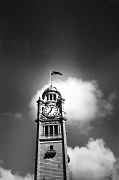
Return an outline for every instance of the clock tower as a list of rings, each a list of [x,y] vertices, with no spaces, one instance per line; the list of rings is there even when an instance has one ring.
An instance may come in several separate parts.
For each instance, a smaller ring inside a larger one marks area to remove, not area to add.
[[[42,98],[39,98],[37,102],[38,109],[37,114],[37,121],[36,119],[37,127],[36,147],[35,168],[35,173],[34,180],[69,180],[68,167],[68,163],[70,160],[68,155],[67,154],[67,149],[66,128],[66,124],[65,126],[66,120],[66,114],[64,111],[63,105],[65,100],[62,97],[59,91],[54,87],[52,85],[44,91],[42,95]]]

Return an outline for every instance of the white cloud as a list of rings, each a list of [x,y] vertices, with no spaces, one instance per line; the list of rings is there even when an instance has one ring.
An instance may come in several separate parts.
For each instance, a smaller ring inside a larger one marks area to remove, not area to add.
[[[119,180],[119,176],[117,167],[119,165],[116,158],[115,158],[113,153],[110,149],[106,147],[104,141],[101,139],[93,140],[93,138],[90,138],[88,143],[86,147],[80,147],[82,148],[76,147],[73,149],[70,147],[68,147],[68,153],[70,157],[70,159],[69,168],[72,174],[72,176],[74,180]],[[118,165],[115,164],[117,163]]]
[[[69,77],[66,81],[62,81],[58,80],[54,82],[53,83],[53,84],[61,93],[63,97],[66,101],[65,102],[65,110],[67,114],[68,121],[71,122],[75,122],[79,121],[81,123],[88,123],[93,120],[94,120],[98,117],[105,117],[111,115],[113,112],[113,101],[115,98],[115,93],[110,94],[108,98],[106,99],[103,98],[103,92],[99,89],[98,84],[97,82],[93,80],[91,81],[84,81],[80,79]],[[40,95],[40,98],[42,93],[48,86],[49,88],[49,84],[47,84],[40,90],[35,94],[30,103],[31,115],[36,115],[32,117],[35,118],[37,113],[36,110],[37,107],[36,102],[38,99]]]
[[[28,174],[24,177],[20,176],[16,174],[14,174],[16,175],[12,174],[11,170],[7,170],[1,167],[0,168],[0,180],[33,180],[33,175]]]

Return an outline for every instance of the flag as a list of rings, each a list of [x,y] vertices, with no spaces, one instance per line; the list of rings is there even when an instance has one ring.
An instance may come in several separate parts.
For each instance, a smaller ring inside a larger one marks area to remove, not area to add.
[[[63,75],[59,72],[55,71],[51,71],[51,76],[54,75]]]

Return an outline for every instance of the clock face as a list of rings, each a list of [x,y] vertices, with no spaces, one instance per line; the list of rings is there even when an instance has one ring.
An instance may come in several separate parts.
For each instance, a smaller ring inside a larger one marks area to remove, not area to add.
[[[44,109],[43,114],[47,117],[55,117],[58,113],[58,107],[53,105],[47,105]]]

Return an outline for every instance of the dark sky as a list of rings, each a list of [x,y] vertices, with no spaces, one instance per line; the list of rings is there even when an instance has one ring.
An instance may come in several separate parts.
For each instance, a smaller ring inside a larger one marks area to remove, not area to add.
[[[119,105],[119,95],[118,97],[119,82],[118,78],[119,74],[119,2],[115,0],[77,0],[72,1],[52,0],[23,0],[1,0],[0,3],[0,160],[4,161],[3,167],[7,169],[11,169],[14,173],[19,172],[20,175],[26,175],[28,172],[32,174],[34,173],[35,141],[36,126],[29,116],[29,104],[34,94],[46,84],[49,80],[49,73],[51,69],[60,71],[63,75],[63,81],[69,77],[74,77],[89,81],[93,79],[97,81],[106,98],[109,94],[115,91],[117,94],[114,106],[114,114],[108,120],[108,124],[106,123],[102,126],[93,123],[93,127],[98,127],[96,132],[92,131],[90,135],[86,136],[84,135],[80,136],[80,132],[77,130],[74,132],[71,126],[68,127],[69,134],[68,137],[68,144],[73,147],[77,145],[84,146],[87,142],[89,137],[102,138],[106,141],[107,146],[113,151],[116,157],[119,157],[119,144],[118,140],[119,134],[119,125],[118,121],[119,115],[118,111]],[[20,117],[15,113],[21,113]]]

